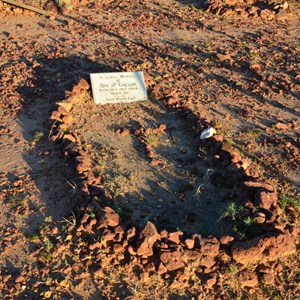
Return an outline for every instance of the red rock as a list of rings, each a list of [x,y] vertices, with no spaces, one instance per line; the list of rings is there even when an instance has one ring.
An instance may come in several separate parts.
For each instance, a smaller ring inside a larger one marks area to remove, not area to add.
[[[205,284],[207,287],[207,288],[211,289],[217,282],[217,275],[215,274],[210,274],[209,278],[206,279]]]
[[[121,136],[128,136],[130,134],[130,130],[126,129],[123,129],[120,133]]]
[[[97,223],[97,220],[96,219],[92,219],[89,221],[90,222],[84,225],[84,229],[89,232],[92,231],[92,227]]]
[[[203,256],[204,255],[205,255],[213,257],[217,256],[219,253],[220,244],[218,240],[213,236],[212,236],[205,238],[201,238],[200,245],[200,250]]]
[[[166,124],[162,124],[160,125],[159,125],[158,129],[160,129],[158,130],[162,132],[165,131],[167,127]]]
[[[101,236],[101,240],[106,242],[109,241],[113,241],[115,236],[115,233],[112,232],[108,229],[104,229],[104,230]]]
[[[300,228],[297,226],[291,226],[289,229],[289,231],[291,235],[292,236],[296,237],[299,236]]]
[[[72,92],[75,94],[79,94],[80,93],[82,89],[77,85],[75,85],[74,87],[73,85]]]
[[[115,253],[124,252],[125,249],[124,248],[122,244],[114,244],[113,246],[113,250]]]
[[[101,223],[107,226],[115,227],[115,226],[119,225],[120,219],[119,215],[111,208],[109,207],[104,207],[101,212],[101,216],[100,221]]]
[[[50,12],[52,14],[57,15],[59,11],[57,6],[54,0],[50,0],[47,4],[45,8],[45,11]]]
[[[63,106],[59,106],[57,111],[62,115],[64,116],[69,115],[69,113]]]
[[[270,274],[264,274],[262,275],[262,279],[263,283],[268,284],[273,284],[274,282],[274,275],[269,273]]]
[[[140,234],[139,237],[140,242],[141,240],[139,247],[138,245],[137,254],[140,256],[146,257],[154,255],[153,254],[153,249],[154,243],[158,240],[160,240],[160,236],[157,231],[155,225],[148,221],[144,228]]]
[[[213,140],[217,142],[223,142],[224,138],[222,135],[217,135],[217,134],[213,136],[212,135],[211,140]]]
[[[65,134],[63,138],[63,140],[67,140],[72,143],[76,143],[76,138],[71,134]]]
[[[234,241],[234,237],[230,236],[226,235],[228,236],[222,236],[220,239],[220,243],[223,245],[227,245],[233,241]]]
[[[184,267],[184,264],[182,260],[181,253],[178,251],[171,251],[163,250],[161,251],[160,252],[160,259],[163,263],[169,272],[170,271],[171,271]]]
[[[163,229],[162,231],[161,229],[160,235],[162,239],[168,238],[168,237],[169,234],[167,230]]]
[[[258,212],[254,214],[253,219],[254,221],[260,224],[264,223],[266,220],[266,216],[265,214],[261,212]]]
[[[209,256],[205,256],[201,258],[199,262],[199,265],[204,267],[206,268],[210,268],[216,264],[215,259]]]
[[[91,163],[90,161],[86,161],[86,162],[79,163],[76,167],[76,169],[78,173],[82,173],[89,170],[91,167]]]
[[[169,234],[168,240],[173,242],[177,244],[180,244],[181,240],[179,240],[183,237],[183,233],[182,231],[179,231],[170,233]]]
[[[250,65],[250,69],[258,73],[259,74],[263,72],[263,70],[261,66],[261,65],[258,64],[258,63],[254,63]]]
[[[231,248],[232,256],[234,260],[242,264],[247,264],[265,261],[270,260],[275,260],[279,258],[293,254],[296,252],[296,246],[293,240],[289,234],[278,232],[280,233],[268,233],[261,236],[248,241],[242,242],[235,242]]]
[[[132,238],[136,236],[136,229],[137,228],[134,227],[130,228],[127,232],[127,238],[126,236],[127,240],[131,240]]]
[[[261,208],[269,210],[272,206],[273,209],[277,204],[278,198],[278,196],[276,192],[269,192],[261,191],[257,193],[255,197],[255,205],[259,206]]]
[[[143,282],[148,282],[150,280],[150,276],[149,272],[144,272],[140,274],[140,280]]]
[[[165,267],[163,263],[160,263],[158,267],[157,272],[159,274],[163,274],[167,272],[168,271],[166,267]]]
[[[97,243],[92,244],[89,246],[89,250],[93,250],[92,251],[98,248],[101,248],[102,244],[99,242],[95,242]]]
[[[125,232],[125,230],[123,226],[119,225],[114,228],[114,232],[117,234],[124,234]]]
[[[83,224],[87,222],[90,217],[91,216],[87,213],[84,213],[81,219],[81,222],[79,223]]]
[[[102,278],[106,278],[107,276],[103,269],[101,268],[99,268],[99,269],[93,272],[93,275],[96,277]]]
[[[152,167],[153,166],[157,166],[161,164],[161,161],[157,159],[152,159],[151,162]]]
[[[236,274],[236,278],[238,281],[241,288],[250,287],[255,287],[258,285],[258,281],[257,277],[255,273],[249,270],[246,269],[241,271]]]
[[[129,254],[134,256],[135,254],[136,256],[136,252],[131,245],[130,247],[129,245],[128,250]]]
[[[267,274],[272,272],[272,271],[271,267],[261,264],[255,269],[260,273],[262,273]]]
[[[260,17],[263,19],[268,20],[272,20],[275,16],[275,15],[271,10],[267,9],[264,9],[260,11]]]
[[[282,8],[276,13],[276,19],[279,20],[286,20],[288,16],[286,9]]]
[[[73,124],[73,117],[71,115],[67,115],[63,117],[62,120],[62,121],[64,124],[69,126]]]
[[[187,259],[192,261],[199,260],[201,259],[202,255],[200,252],[201,251],[195,250],[185,250],[185,252],[184,252]]]
[[[247,181],[243,183],[246,187],[251,188],[260,188],[265,189],[269,191],[274,191],[274,187],[271,185],[265,182],[259,181]]]
[[[193,249],[195,244],[194,240],[192,239],[186,239],[185,241],[185,245],[187,249]]]
[[[25,282],[25,277],[23,275],[21,275],[19,276],[15,279],[16,284],[17,283],[21,283]]]
[[[289,129],[290,129],[291,125],[292,124],[286,124],[279,122],[275,124],[275,127],[280,130],[284,130],[282,131]]]
[[[70,112],[73,106],[73,104],[69,102],[63,101],[62,102],[58,102],[57,105],[62,107],[68,112]]]
[[[56,120],[62,122],[61,115],[58,111],[53,111],[50,117],[50,120]]]
[[[179,98],[177,97],[170,97],[167,101],[168,105],[172,106],[178,104],[179,102]]]
[[[89,83],[84,79],[80,79],[80,81],[78,83],[78,87],[80,87],[82,89],[88,90],[90,87]]]

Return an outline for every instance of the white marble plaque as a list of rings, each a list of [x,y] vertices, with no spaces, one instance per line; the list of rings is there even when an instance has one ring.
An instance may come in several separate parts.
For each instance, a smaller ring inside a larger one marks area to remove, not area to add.
[[[127,103],[139,101],[146,100],[148,99],[147,92],[144,79],[143,72],[113,72],[111,73],[94,73],[90,74],[91,83],[93,95],[94,102],[97,104],[116,103]]]

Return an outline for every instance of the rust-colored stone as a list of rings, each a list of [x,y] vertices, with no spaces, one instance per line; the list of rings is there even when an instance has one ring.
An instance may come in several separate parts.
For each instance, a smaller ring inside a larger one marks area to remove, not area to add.
[[[273,208],[277,205],[278,197],[277,193],[275,192],[271,192],[261,191],[257,193],[255,197],[255,205],[259,206],[260,208],[267,209]]]
[[[239,283],[241,288],[248,287],[253,287],[257,286],[258,282],[258,281],[257,277],[255,273],[249,270],[246,269],[241,271],[236,274],[236,277]]]
[[[214,236],[210,236],[206,238],[201,238],[200,245],[200,247],[202,255],[205,255],[213,257],[217,256],[219,253],[220,244],[218,240]]]
[[[293,240],[289,234],[278,232],[280,233],[269,233],[245,242],[235,242],[231,248],[232,255],[233,259],[242,264],[246,264],[255,263],[260,261],[271,260],[275,260],[278,258],[293,254],[296,252],[296,246]]]
[[[190,239],[186,239],[185,241],[185,245],[187,249],[193,249],[195,244],[195,241],[194,240],[189,238]]]
[[[180,240],[183,236],[183,232],[181,231],[176,231],[178,232],[173,232],[169,233],[169,235],[168,240],[173,242],[177,244],[180,244],[181,240]]]
[[[155,242],[160,239],[160,235],[159,235],[155,226],[155,225],[148,221],[144,228],[140,234],[139,238],[141,241],[137,251],[137,255],[147,257],[153,255],[153,247]]]
[[[101,237],[101,240],[106,242],[109,241],[113,241],[115,236],[115,233],[114,233],[108,229],[104,229]]]
[[[90,87],[89,83],[84,79],[82,77],[78,83],[78,87],[80,87],[82,89],[88,90]]]
[[[104,207],[101,212],[101,215],[100,222],[106,226],[109,226],[114,227],[118,225],[119,225],[120,219],[119,215],[111,208],[109,207]]]
[[[163,263],[167,269],[167,270],[171,271],[184,267],[184,264],[182,260],[181,253],[178,251],[174,251],[162,250],[160,253],[160,259]]]
[[[204,267],[206,268],[210,268],[216,264],[215,259],[209,256],[205,256],[201,258],[199,262],[199,265]]]

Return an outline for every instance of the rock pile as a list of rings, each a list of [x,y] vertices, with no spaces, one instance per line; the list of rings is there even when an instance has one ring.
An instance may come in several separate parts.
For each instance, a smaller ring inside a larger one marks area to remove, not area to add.
[[[238,151],[224,142],[222,136],[216,135],[210,139],[203,141],[204,146],[214,154],[218,163],[226,167],[229,171],[228,180],[232,182],[239,188],[240,202],[249,216],[257,221],[263,233],[262,235],[245,242],[236,240],[230,236],[224,236],[219,239],[213,236],[203,236],[199,234],[188,234],[181,231],[171,232],[163,229],[160,233],[152,222],[147,222],[142,229],[130,225],[130,221],[124,222],[115,210],[110,207],[111,196],[105,188],[100,183],[99,177],[91,171],[93,162],[89,150],[89,145],[83,143],[78,135],[72,131],[72,111],[73,107],[85,101],[91,101],[89,83],[82,78],[64,101],[58,103],[58,109],[52,113],[51,118],[53,123],[50,138],[57,145],[62,148],[68,170],[78,178],[76,185],[80,193],[77,193],[76,213],[77,225],[71,239],[83,238],[90,242],[85,250],[85,257],[92,257],[96,263],[99,251],[107,254],[107,261],[101,260],[102,268],[106,264],[118,265],[135,264],[140,269],[140,279],[147,280],[154,272],[167,278],[179,270],[183,270],[188,264],[192,262],[197,264],[201,271],[207,274],[207,286],[213,286],[216,282],[216,277],[212,269],[218,264],[222,264],[222,259],[229,256],[239,263],[245,265],[262,261],[273,260],[296,252],[295,230],[286,224],[279,223],[281,211],[277,204],[278,196],[273,186],[259,179],[251,170],[251,164],[242,158]],[[240,278],[248,277],[249,283],[244,283],[249,286],[255,281],[252,275],[241,273]],[[199,132],[207,125],[207,121],[197,119]],[[180,107],[184,115],[189,116],[190,112],[188,108]],[[154,130],[164,130],[165,126]],[[140,128],[144,134],[146,129]]]
[[[254,18],[259,17],[265,20],[280,19],[285,19],[287,16],[289,5],[287,1],[283,0],[247,0],[243,1],[235,0],[207,0],[203,4],[206,10],[213,13],[217,15],[228,16],[237,14],[242,17],[249,18],[247,17]]]

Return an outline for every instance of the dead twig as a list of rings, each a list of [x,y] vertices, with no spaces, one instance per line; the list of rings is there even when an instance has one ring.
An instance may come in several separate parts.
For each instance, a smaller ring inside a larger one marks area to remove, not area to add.
[[[37,13],[42,15],[50,17],[51,15],[51,14],[41,9],[28,5],[21,3],[17,1],[11,0],[2,0],[2,2],[6,3],[29,10]]]

